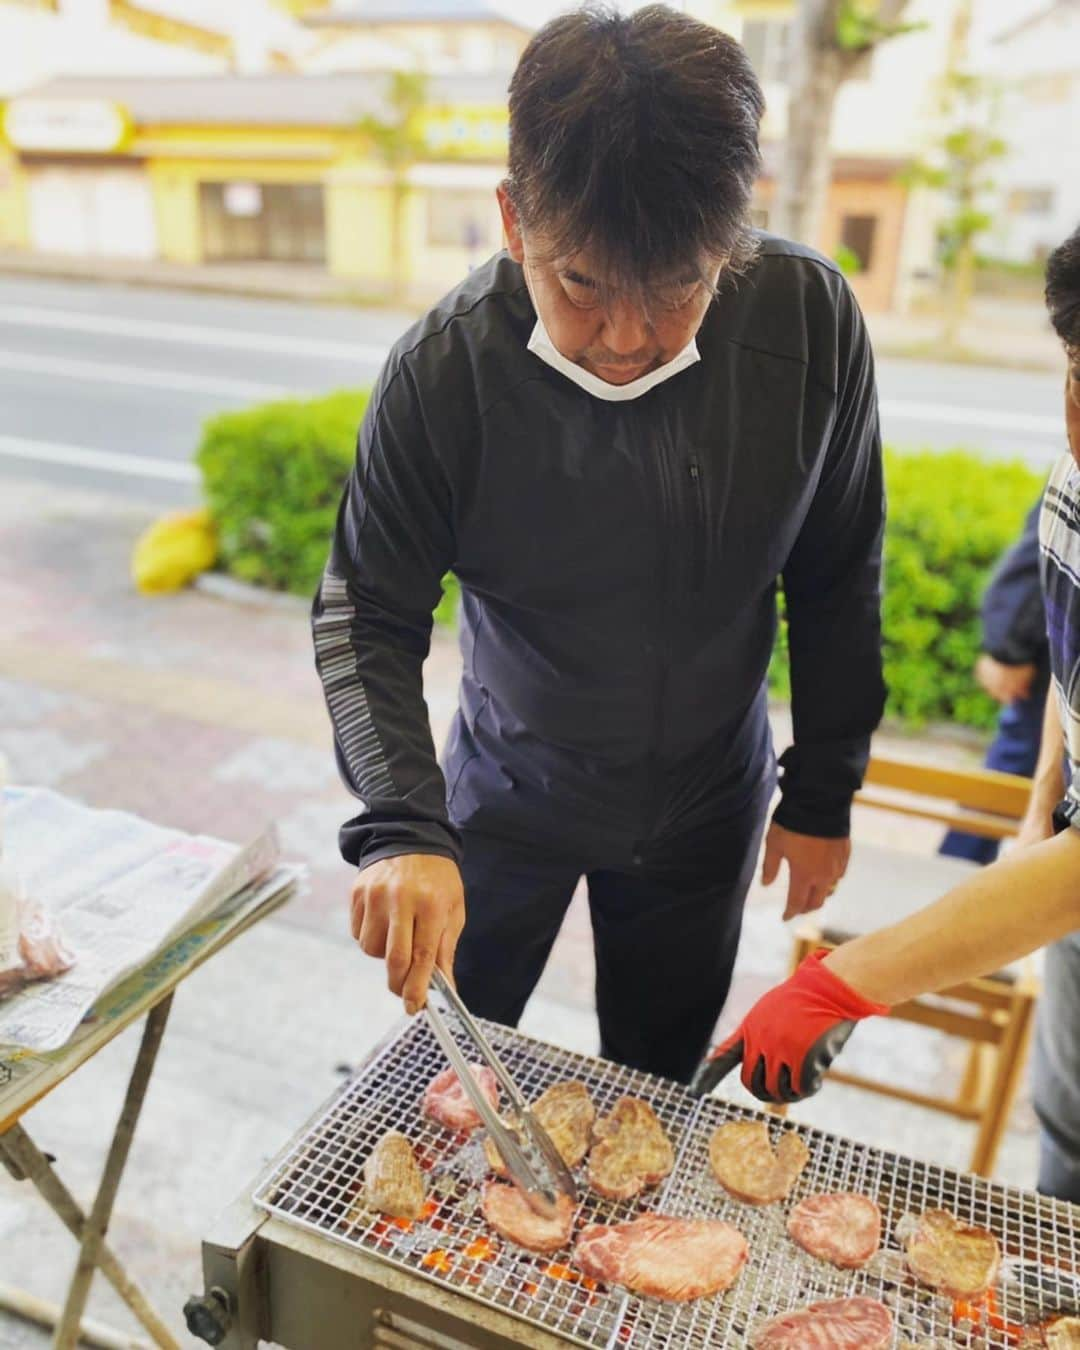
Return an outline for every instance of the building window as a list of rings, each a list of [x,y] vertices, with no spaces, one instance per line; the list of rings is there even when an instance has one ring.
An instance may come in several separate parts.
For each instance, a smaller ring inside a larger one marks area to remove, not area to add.
[[[742,44],[753,67],[762,83],[784,83],[787,79],[787,64],[791,24],[788,20],[749,20],[743,24]]]
[[[846,215],[842,218],[841,229],[841,245],[857,258],[860,271],[868,271],[873,267],[875,234],[878,221],[876,216],[860,215]]]
[[[204,256],[209,261],[261,260],[323,264],[326,257],[326,244],[323,190],[320,184],[270,184],[245,181],[199,184]]]
[[[493,250],[496,246],[493,218],[492,194],[473,190],[430,189],[427,195],[427,241],[429,246],[462,248],[473,254]]]
[[[1055,194],[1053,188],[1041,187],[1039,188],[1020,188],[1011,190],[1007,197],[1007,209],[1011,214],[1042,215],[1050,214],[1053,210]]]

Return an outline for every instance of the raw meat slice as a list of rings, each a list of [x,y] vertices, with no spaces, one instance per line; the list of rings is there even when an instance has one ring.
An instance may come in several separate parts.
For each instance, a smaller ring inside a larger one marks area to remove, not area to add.
[[[646,1187],[654,1185],[668,1175],[674,1164],[673,1148],[652,1108],[644,1100],[623,1096],[615,1104],[609,1115],[596,1122],[593,1131],[594,1144],[588,1161],[588,1180],[594,1191],[607,1198],[617,1200],[630,1198]]]
[[[431,1081],[424,1093],[421,1109],[424,1115],[447,1128],[456,1131],[471,1131],[482,1124],[481,1118],[469,1099],[464,1088],[453,1068],[447,1068]],[[491,1069],[474,1063],[470,1068],[493,1108],[497,1109],[499,1104],[499,1092],[496,1078]]]
[[[379,1139],[364,1165],[365,1199],[370,1206],[394,1217],[416,1219],[420,1215],[425,1195],[423,1177],[408,1139],[398,1131],[389,1131]]]
[[[916,1229],[907,1241],[906,1256],[908,1267],[919,1281],[957,1298],[976,1297],[986,1292],[996,1278],[1000,1262],[1000,1250],[996,1239],[988,1230],[962,1225],[952,1214],[942,1210],[929,1210],[923,1214]]]
[[[719,1220],[685,1219],[655,1215],[646,1215],[615,1226],[591,1225],[583,1230],[575,1247],[572,1261],[586,1274],[607,1284],[616,1284],[642,1295],[682,1302],[725,1291],[734,1282],[747,1259],[748,1249],[743,1235],[734,1227]]]
[[[483,1188],[481,1205],[484,1218],[493,1229],[506,1239],[530,1250],[543,1253],[554,1252],[567,1245],[573,1232],[574,1204],[568,1196],[559,1193],[556,1199],[556,1215],[548,1220],[531,1209],[526,1198],[517,1187],[496,1181],[487,1181]]]
[[[811,1254],[842,1268],[857,1268],[865,1264],[879,1249],[881,1233],[881,1214],[878,1205],[867,1196],[852,1192],[812,1194],[796,1205],[788,1216],[787,1229],[793,1240]]]
[[[530,1110],[535,1119],[548,1133],[556,1149],[568,1167],[573,1168],[581,1162],[588,1151],[595,1114],[595,1110],[585,1084],[576,1079],[551,1086],[532,1104]],[[506,1169],[496,1147],[491,1139],[486,1139],[485,1150],[489,1164],[498,1175],[506,1176]],[[508,1128],[514,1129],[512,1121],[507,1120]]]
[[[723,1188],[736,1198],[751,1204],[763,1205],[786,1199],[809,1159],[809,1151],[799,1135],[788,1130],[782,1134],[774,1151],[765,1122],[756,1121],[725,1123],[714,1132],[709,1145],[710,1163],[715,1176]]]
[[[836,1300],[816,1302],[781,1315],[769,1321],[755,1334],[752,1344],[754,1350],[882,1350],[892,1344],[893,1322],[891,1313],[883,1303],[866,1297],[852,1297]]]

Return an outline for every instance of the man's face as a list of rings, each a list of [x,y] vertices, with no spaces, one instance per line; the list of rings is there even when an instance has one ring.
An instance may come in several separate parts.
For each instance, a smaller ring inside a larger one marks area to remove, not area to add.
[[[647,313],[640,304],[617,295],[600,304],[601,276],[585,251],[567,259],[550,259],[542,240],[524,236],[512,203],[501,186],[498,193],[509,254],[522,265],[532,302],[558,352],[610,385],[628,384],[673,359],[696,334],[704,318],[711,297],[709,288],[695,275],[675,276],[658,288]],[[709,278],[714,284],[721,266],[717,263]]]
[[[1067,351],[1068,366],[1066,378],[1065,399],[1066,428],[1071,452],[1075,462],[1080,466],[1080,347]]]

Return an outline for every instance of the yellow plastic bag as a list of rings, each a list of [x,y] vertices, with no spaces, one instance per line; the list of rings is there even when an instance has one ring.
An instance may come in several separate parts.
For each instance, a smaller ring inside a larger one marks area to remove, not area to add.
[[[163,593],[181,589],[199,574],[212,566],[217,556],[216,536],[210,514],[205,508],[200,510],[172,513],[155,522],[138,539],[132,556],[132,576],[136,586],[142,593]]]

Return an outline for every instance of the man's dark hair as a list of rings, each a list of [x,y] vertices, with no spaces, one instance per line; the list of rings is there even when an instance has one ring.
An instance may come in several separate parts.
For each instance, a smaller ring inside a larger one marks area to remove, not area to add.
[[[1080,353],[1080,226],[1050,254],[1047,261],[1045,297],[1052,325],[1070,353]]]
[[[551,21],[533,35],[510,82],[509,193],[526,230],[540,230],[550,241],[553,255],[570,256],[588,247],[600,260],[607,283],[639,293],[682,272],[698,273],[708,259],[725,259],[725,271],[739,271],[754,253],[747,211],[760,163],[758,131],[765,104],[760,84],[740,44],[717,29],[656,3],[625,17],[606,5],[591,4]]]

